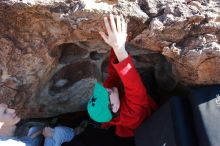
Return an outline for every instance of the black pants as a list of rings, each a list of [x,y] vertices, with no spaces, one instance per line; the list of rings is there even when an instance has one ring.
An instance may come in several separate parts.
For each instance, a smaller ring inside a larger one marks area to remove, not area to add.
[[[75,137],[70,143],[66,143],[61,146],[135,146],[134,141],[134,137],[124,138],[123,138],[116,136],[115,132],[115,128],[112,127],[108,129],[104,129],[98,128],[101,126],[96,126],[89,124],[87,128],[83,133],[78,136]]]

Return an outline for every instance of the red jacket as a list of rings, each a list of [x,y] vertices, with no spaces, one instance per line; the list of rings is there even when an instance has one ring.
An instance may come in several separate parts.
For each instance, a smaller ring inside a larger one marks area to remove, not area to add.
[[[146,88],[145,88],[139,75],[135,68],[130,55],[124,60],[123,61],[118,63],[118,61],[113,51],[114,50],[111,50],[110,57],[110,62],[108,68],[108,76],[104,83],[103,84],[106,88],[117,87],[119,90],[120,81],[122,81],[124,88],[124,94],[122,95],[120,99],[120,103],[119,116],[115,118],[113,118],[110,122],[106,123],[103,124],[102,127],[110,126],[111,125],[115,125],[116,127],[116,135],[120,136],[121,137],[130,137],[134,136],[134,131],[142,122],[145,118],[150,116],[152,112],[152,111],[157,109],[157,105],[155,103],[147,94]]]

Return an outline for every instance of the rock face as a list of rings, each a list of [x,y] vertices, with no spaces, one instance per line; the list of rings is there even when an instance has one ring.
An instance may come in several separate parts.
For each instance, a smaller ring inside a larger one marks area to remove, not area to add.
[[[92,90],[94,81],[101,81],[106,77],[108,61],[108,52],[110,48],[102,40],[98,33],[99,31],[104,29],[103,17],[111,13],[118,14],[122,14],[126,17],[128,24],[128,48],[141,75],[148,74],[155,79],[155,82],[161,90],[169,91],[174,90],[178,84],[191,85],[220,84],[220,4],[219,0],[152,0],[81,0],[69,0],[65,1],[61,0],[23,0],[19,1],[15,0],[5,0],[0,2],[0,102],[4,102],[15,108],[23,118],[44,117],[54,116],[63,113],[84,110]]]

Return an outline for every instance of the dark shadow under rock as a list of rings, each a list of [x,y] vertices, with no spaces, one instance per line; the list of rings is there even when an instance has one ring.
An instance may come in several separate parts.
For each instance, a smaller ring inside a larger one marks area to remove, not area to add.
[[[96,65],[86,60],[84,61],[80,61],[66,66],[59,71],[53,76],[51,81],[51,85],[49,89],[49,93],[52,95],[61,92],[67,88],[71,86],[76,82],[82,79],[85,79],[91,77],[98,78],[98,73]]]
[[[70,63],[74,61],[81,60],[81,59],[86,57],[88,55],[88,51],[87,50],[76,45],[72,43],[65,43],[67,44],[63,44],[58,47],[61,49],[61,55],[59,61],[60,63],[64,63],[66,64]]]

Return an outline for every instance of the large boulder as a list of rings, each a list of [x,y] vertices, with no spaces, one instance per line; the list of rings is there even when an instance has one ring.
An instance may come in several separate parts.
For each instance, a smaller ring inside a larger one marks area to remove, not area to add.
[[[22,118],[47,117],[69,112],[84,110],[92,90],[94,81],[102,81],[106,77],[108,61],[108,54],[110,47],[104,43],[98,32],[101,30],[105,31],[103,17],[111,13],[124,15],[128,23],[128,48],[140,73],[148,73],[153,75],[156,83],[161,90],[168,91],[174,90],[177,84],[182,84],[186,86],[191,85],[216,84],[220,84],[220,20],[219,11],[220,5],[218,1],[207,1],[199,0],[195,1],[187,0],[176,1],[166,0],[161,1],[157,0],[117,0],[37,0],[6,0],[0,2],[0,102],[4,102],[15,108]]]

